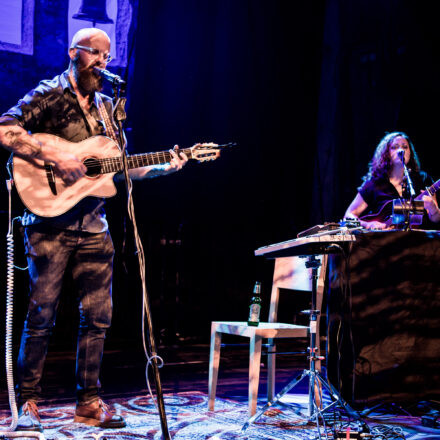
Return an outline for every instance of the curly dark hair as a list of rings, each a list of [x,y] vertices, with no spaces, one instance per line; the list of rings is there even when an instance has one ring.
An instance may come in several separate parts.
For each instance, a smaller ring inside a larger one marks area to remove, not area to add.
[[[415,172],[420,172],[420,162],[413,144],[409,138],[408,135],[403,132],[393,132],[391,133],[386,133],[377,146],[372,159],[369,164],[368,173],[363,177],[363,181],[367,181],[376,178],[387,176],[391,169],[390,150],[391,144],[396,137],[402,137],[406,139],[409,145],[411,154],[410,155],[410,159],[407,165],[409,169]]]

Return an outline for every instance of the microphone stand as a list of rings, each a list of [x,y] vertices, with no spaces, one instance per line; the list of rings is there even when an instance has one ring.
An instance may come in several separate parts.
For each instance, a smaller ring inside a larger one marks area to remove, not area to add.
[[[412,181],[408,170],[404,162],[403,163],[404,175],[406,180],[407,186],[407,190],[408,190],[410,195],[410,199],[413,200],[414,199],[416,195]]]
[[[118,128],[118,139],[122,155],[122,170],[125,178],[128,200],[127,210],[133,227],[136,252],[141,273],[143,296],[143,319],[142,323],[143,335],[145,334],[144,328],[145,320],[147,321],[148,351],[143,343],[147,354],[151,354],[147,361],[152,364],[154,376],[157,399],[157,403],[160,419],[163,439],[167,440],[171,439],[168,428],[162,388],[159,372],[159,367],[157,362],[158,356],[156,350],[156,345],[153,333],[152,319],[145,278],[145,258],[142,244],[138,233],[135,216],[134,207],[132,196],[132,182],[128,172],[129,168],[128,157],[126,150],[126,139],[123,132],[123,123],[126,119],[126,114],[125,110],[126,98],[121,96],[121,93],[125,93],[125,83],[113,83],[113,91],[114,111],[113,116]]]
[[[410,205],[408,212],[405,216],[406,220],[406,226],[405,230],[409,230],[411,227],[411,210],[415,210],[414,199],[416,195],[412,181],[407,167],[405,163],[404,154],[400,155],[402,162],[404,174],[405,187],[401,189],[407,194],[409,193]]]

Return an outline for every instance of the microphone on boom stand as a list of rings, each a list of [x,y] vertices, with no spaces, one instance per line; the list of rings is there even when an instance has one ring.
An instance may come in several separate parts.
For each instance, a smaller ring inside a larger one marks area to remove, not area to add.
[[[96,67],[94,67],[94,71],[98,74],[104,79],[111,83],[112,85],[117,86],[121,86],[126,84],[126,83],[120,76],[116,75],[105,69],[101,69]]]

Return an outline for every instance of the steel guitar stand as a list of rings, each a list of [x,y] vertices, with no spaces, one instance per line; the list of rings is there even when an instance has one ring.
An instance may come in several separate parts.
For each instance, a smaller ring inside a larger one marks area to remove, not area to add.
[[[242,431],[246,430],[250,424],[254,422],[268,409],[306,377],[309,377],[308,398],[308,414],[307,421],[318,420],[318,417],[323,415],[329,408],[334,406],[339,403],[353,419],[360,420],[361,416],[354,410],[353,410],[332,385],[326,381],[316,369],[316,361],[324,359],[324,357],[318,356],[318,350],[316,338],[317,322],[320,312],[316,309],[317,293],[318,271],[321,264],[320,260],[316,258],[316,255],[308,255],[308,260],[305,264],[306,267],[312,269],[312,297],[311,310],[308,311],[310,319],[310,347],[308,347],[310,366],[309,370],[303,370],[303,372],[292,380],[269,402],[243,425]],[[328,391],[333,401],[327,406],[322,409],[322,386]]]

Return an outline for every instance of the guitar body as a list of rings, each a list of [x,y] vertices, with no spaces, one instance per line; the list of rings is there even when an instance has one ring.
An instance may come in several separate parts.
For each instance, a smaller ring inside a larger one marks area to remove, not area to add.
[[[108,198],[116,195],[116,188],[113,181],[114,175],[123,169],[122,155],[116,142],[109,138],[101,135],[92,137],[78,143],[73,143],[51,134],[38,133],[32,135],[38,140],[77,157],[87,168],[86,175],[71,185],[66,185],[60,176],[56,175],[52,165],[39,159],[25,159],[17,155],[13,155],[13,177],[16,189],[25,206],[36,215],[44,217],[55,217],[63,214],[72,208],[80,201],[86,197],[90,196],[102,198]],[[127,157],[127,164],[129,170],[148,166],[153,166],[172,162],[175,152],[163,151],[131,155]],[[189,148],[179,150],[179,152],[186,155],[188,159],[194,159],[200,162],[216,160],[220,155],[220,149],[236,145],[232,143],[220,145],[212,143],[199,143]]]
[[[395,225],[403,221],[405,214],[401,207],[404,207],[407,212],[415,207],[416,212],[410,215],[410,225],[416,227],[422,224],[423,218],[423,196],[434,196],[436,192],[440,189],[440,179],[422,191],[419,195],[415,197],[413,202],[409,201],[410,205],[405,207],[405,200],[399,205],[393,205],[393,199],[386,202],[378,213],[371,214],[360,217],[360,219],[367,222],[378,221],[384,223],[389,227],[396,227]],[[400,214],[394,215],[393,210],[400,211]],[[417,210],[417,202],[419,206]],[[395,218],[393,220],[393,214]]]
[[[414,212],[409,215],[409,220],[411,227],[417,229],[422,224],[423,218],[423,212],[420,214],[420,209],[424,208],[422,200],[424,193],[414,198],[414,202],[407,201],[408,205],[406,206],[405,202],[400,202],[399,199],[387,201],[382,207],[380,211],[376,213],[370,214],[360,217],[360,220],[371,222],[375,221],[383,223],[387,226],[388,229],[399,229],[405,221],[405,212],[408,212],[413,209],[413,205],[419,204],[419,212]],[[395,208],[394,206],[394,202],[399,202]],[[401,208],[405,207],[405,209]]]
[[[13,159],[13,178],[18,193],[25,206],[33,213],[45,217],[54,217],[65,213],[85,197],[91,196],[103,198],[108,198],[116,195],[116,188],[113,181],[114,172],[105,174],[87,175],[68,187],[58,175],[54,175],[54,185],[50,185],[47,167],[43,160],[35,159],[24,159],[14,154]],[[74,155],[83,162],[89,159],[104,159],[121,155],[118,145],[112,139],[102,136],[95,136],[78,143],[73,143],[49,134],[40,133],[32,135],[40,141],[48,142],[55,147]]]
[[[375,221],[387,224],[389,227],[392,223],[392,217],[391,219],[393,212],[392,210],[393,206],[393,200],[388,200],[382,207],[379,212],[366,215],[365,215],[359,218],[363,221],[370,222]]]

